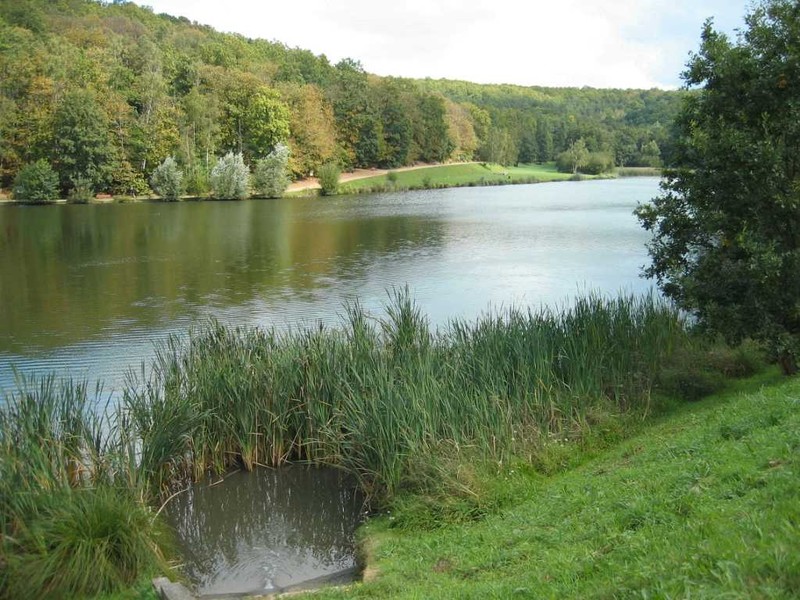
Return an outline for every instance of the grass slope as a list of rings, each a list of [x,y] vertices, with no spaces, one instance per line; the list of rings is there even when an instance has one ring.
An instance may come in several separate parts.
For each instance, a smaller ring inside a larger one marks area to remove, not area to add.
[[[569,180],[573,175],[558,172],[554,164],[509,166],[505,167],[498,165],[478,163],[443,165],[405,171],[396,171],[391,175],[397,179],[392,183],[387,175],[381,175],[344,183],[340,186],[340,194],[355,193],[383,188],[392,189],[411,189],[441,187],[454,187],[470,185],[491,185],[509,183],[526,183]]]
[[[771,383],[764,377],[738,384],[736,390],[684,407],[579,467],[546,477],[512,464],[498,468],[497,481],[514,488],[517,501],[480,521],[432,530],[393,528],[393,518],[385,516],[371,522],[364,530],[366,548],[370,548],[370,569],[379,572],[373,581],[314,595],[323,598],[800,598],[800,379]]]

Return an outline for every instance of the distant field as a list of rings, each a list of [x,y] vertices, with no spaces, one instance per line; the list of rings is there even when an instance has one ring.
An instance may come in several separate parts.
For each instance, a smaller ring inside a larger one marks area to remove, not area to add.
[[[512,166],[508,167],[479,163],[434,166],[405,171],[395,171],[388,174],[351,181],[340,186],[340,193],[354,193],[384,189],[409,189],[464,186],[471,185],[490,185],[495,184],[555,181],[568,180],[572,175],[558,172],[554,164]],[[395,181],[389,181],[393,176]]]

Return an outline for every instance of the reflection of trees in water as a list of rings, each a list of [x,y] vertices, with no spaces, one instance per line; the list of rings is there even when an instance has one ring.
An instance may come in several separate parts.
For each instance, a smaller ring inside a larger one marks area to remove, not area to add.
[[[211,583],[215,577],[242,569],[242,564],[257,556],[260,564],[268,564],[277,571],[283,565],[295,565],[301,569],[311,566],[332,573],[355,565],[353,534],[361,516],[362,500],[354,485],[335,471],[291,467],[278,470],[261,469],[254,472],[232,474],[224,483],[213,486],[199,484],[172,500],[167,510],[169,519],[175,527],[186,562],[187,576],[203,585]]]
[[[374,257],[387,255],[404,246],[442,246],[443,226],[439,220],[410,215],[351,210],[346,202],[338,206],[335,215],[315,200],[285,201],[210,202],[185,204],[148,204],[125,206],[61,206],[22,210],[10,206],[0,212],[0,280],[16,284],[0,287],[0,303],[3,307],[2,327],[16,343],[24,345],[39,331],[56,332],[60,336],[36,341],[59,345],[78,342],[100,332],[108,323],[132,320],[148,326],[181,315],[189,305],[204,304],[211,294],[225,302],[245,302],[268,290],[290,289],[297,292],[315,288],[319,276],[345,280],[363,277]]]

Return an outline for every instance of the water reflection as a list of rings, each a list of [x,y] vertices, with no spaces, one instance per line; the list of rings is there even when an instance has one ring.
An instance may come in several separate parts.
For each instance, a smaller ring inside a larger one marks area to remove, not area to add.
[[[258,470],[252,473],[234,473],[219,485],[199,484],[172,500],[165,512],[169,521],[176,529],[185,566],[185,573],[202,595],[274,591],[345,571],[354,576],[357,568],[353,535],[361,517],[362,499],[351,482],[334,470],[291,467],[278,470]]]
[[[126,369],[152,357],[152,344],[209,316],[234,324],[284,327],[335,321],[344,301],[358,297],[367,309],[379,313],[389,287],[407,285],[434,325],[454,316],[472,318],[489,306],[561,304],[581,290],[645,292],[650,284],[639,278],[640,267],[646,263],[645,234],[632,215],[633,207],[657,194],[657,179],[632,179],[495,188],[468,188],[328,199],[96,206],[0,207],[0,390],[13,386],[12,363],[27,373],[57,371],[106,381],[106,390],[120,390]]]

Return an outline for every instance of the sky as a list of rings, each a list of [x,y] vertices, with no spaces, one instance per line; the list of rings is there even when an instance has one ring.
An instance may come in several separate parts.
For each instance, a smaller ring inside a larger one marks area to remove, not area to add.
[[[386,76],[460,79],[480,83],[611,88],[676,88],[690,52],[698,50],[702,23],[712,16],[716,28],[732,36],[745,24],[743,19],[753,0],[392,0],[144,0],[139,2],[157,12],[186,17],[221,31],[238,33],[251,38],[264,38],[325,55],[334,64],[346,56],[360,61],[367,72]]]

